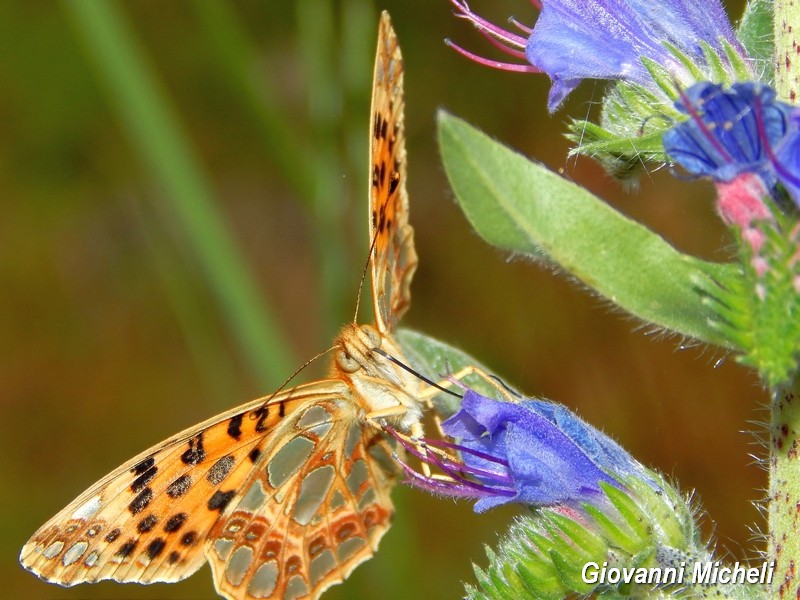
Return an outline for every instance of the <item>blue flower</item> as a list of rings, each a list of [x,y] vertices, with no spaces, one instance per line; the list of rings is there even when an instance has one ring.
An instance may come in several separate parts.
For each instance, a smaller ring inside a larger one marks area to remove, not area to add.
[[[776,196],[778,182],[782,184],[797,203],[800,198],[800,138],[800,117],[795,107],[776,100],[776,92],[766,85],[750,82],[737,83],[726,89],[721,85],[704,82],[694,85],[682,93],[675,106],[678,110],[689,117],[666,132],[663,137],[664,151],[690,174],[709,177],[719,184],[728,184],[744,174],[750,174],[758,177],[769,194]]]
[[[724,55],[723,41],[744,53],[718,0],[671,0],[655,2],[651,0],[543,0],[543,7],[526,47],[528,61],[549,75],[553,82],[549,100],[549,109],[554,111],[582,79],[619,79],[647,86],[650,82],[650,76],[641,59],[645,57],[664,67],[677,81],[690,81],[691,77],[686,68],[665,45],[669,43],[695,63],[706,64],[701,42],[705,42],[719,54]]]
[[[583,502],[598,503],[602,497],[600,484],[604,482],[622,488],[620,479],[634,474],[646,479],[644,468],[611,439],[587,424],[563,407],[543,401],[526,399],[517,403],[494,400],[467,389],[457,413],[442,424],[444,433],[460,441],[453,443],[424,440],[430,446],[424,454],[408,441],[401,440],[409,451],[430,464],[442,470],[446,477],[426,477],[403,464],[410,483],[431,492],[451,496],[476,498],[475,511],[480,512],[502,504],[517,502],[535,506],[565,506],[576,507]],[[460,453],[460,459],[451,455],[454,450]]]
[[[770,158],[776,172],[778,179],[793,199],[796,205],[800,208],[800,109],[795,107],[790,111],[788,131],[776,149],[774,157]]]
[[[508,70],[546,73],[552,80],[548,106],[552,113],[583,79],[621,80],[655,89],[651,76],[643,61],[647,59],[663,68],[675,81],[688,84],[696,79],[684,59],[702,71],[708,66],[704,45],[726,62],[728,48],[732,48],[744,60],[747,54],[736,38],[719,0],[664,0],[656,3],[651,0],[543,0],[534,4],[541,7],[541,13],[532,31],[512,21],[526,36],[495,26],[473,13],[463,0],[451,0],[461,15],[471,21],[487,37],[507,53],[527,61],[527,65],[489,61],[451,44],[460,52],[481,63]]]

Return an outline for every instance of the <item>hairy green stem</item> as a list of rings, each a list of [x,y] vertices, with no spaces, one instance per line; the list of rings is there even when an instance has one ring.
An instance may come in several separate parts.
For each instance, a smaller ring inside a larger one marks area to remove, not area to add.
[[[800,462],[797,457],[800,446],[800,382],[796,379],[791,384],[780,386],[773,391],[770,437],[769,488],[769,527],[767,559],[776,561],[775,575],[772,585],[775,598],[796,598],[800,593],[800,580],[796,569],[800,562],[800,538],[797,534],[800,511]],[[797,53],[800,28],[800,0],[774,0],[775,74],[775,85],[778,97],[791,103],[797,103],[800,90],[800,57]]]
[[[800,0],[774,0],[775,76],[775,87],[779,98],[794,104],[798,102],[800,91],[800,55],[798,55],[798,32],[800,32]]]
[[[770,431],[769,531],[769,543],[767,559],[776,561],[775,575],[773,582],[774,597],[795,598],[800,594],[800,582],[796,568],[800,563],[800,537],[797,532],[800,515],[800,414],[800,381],[796,380],[791,385],[775,389],[772,402],[772,421]]]

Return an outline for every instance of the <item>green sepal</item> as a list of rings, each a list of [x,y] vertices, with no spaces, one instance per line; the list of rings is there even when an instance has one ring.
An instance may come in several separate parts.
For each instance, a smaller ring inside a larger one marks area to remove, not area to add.
[[[632,494],[637,499],[637,508],[651,520],[658,527],[657,538],[660,545],[683,549],[702,546],[695,520],[693,509],[674,487],[670,485],[659,475],[650,470],[649,474],[661,489],[657,491],[646,482],[633,476],[624,480],[624,484],[630,489]]]
[[[642,162],[658,162],[664,160],[664,155],[661,131],[635,137],[624,137],[618,136],[598,125],[588,121],[574,120],[569,126],[569,130],[565,137],[577,144],[569,153],[570,156],[580,155],[590,157],[600,162],[606,172],[616,179],[623,182],[638,178],[642,170]]]
[[[674,102],[680,96],[676,88],[674,75],[659,63],[643,55],[640,60],[656,85],[659,89],[669,100]]]
[[[731,43],[723,39],[723,49],[733,71],[733,80],[725,83],[731,83],[737,81],[751,81],[756,78],[762,80],[755,76],[750,63],[746,60]]]
[[[439,140],[446,172],[458,200],[472,226],[486,241],[509,252],[551,261],[629,313],[657,327],[733,350],[737,345],[725,336],[706,297],[717,292],[719,283],[736,276],[737,266],[708,262],[680,253],[653,232],[616,211],[591,193],[494,141],[462,120],[441,112],[439,116]]]
[[[716,82],[726,81],[727,77],[726,70],[721,58],[713,47],[705,41],[701,41],[700,46],[707,64],[710,75],[710,80]]]
[[[772,388],[789,383],[797,376],[800,362],[800,262],[797,257],[800,252],[800,218],[793,206],[786,213],[767,197],[766,201],[775,221],[759,220],[751,225],[752,229],[764,235],[764,242],[756,255],[750,246],[737,231],[742,277],[719,291],[718,298],[725,308],[720,326],[725,328],[725,334],[735,340],[742,350],[739,362],[756,369],[767,384]],[[759,273],[753,265],[763,260],[765,272]]]
[[[670,42],[664,41],[662,43],[666,48],[688,71],[692,80],[695,81],[701,81],[710,80],[710,73],[706,73],[703,68],[702,68],[694,62],[683,52],[676,46]]]
[[[650,526],[648,517],[626,492],[610,484],[601,481],[600,486],[603,491],[621,518],[622,522],[626,524],[640,541],[644,539],[648,536]]]
[[[737,33],[738,38],[755,64],[767,65],[763,73],[759,73],[759,79],[765,83],[771,84],[774,77],[773,71],[770,67],[773,63],[774,51],[773,0],[750,0],[746,6]]]
[[[635,534],[629,526],[623,521],[618,522],[607,515],[597,507],[589,504],[583,504],[582,508],[594,521],[602,536],[609,541],[609,544],[619,549],[628,554],[632,555],[640,550],[641,536]]]
[[[552,546],[550,552],[555,551],[573,560],[588,560],[594,557],[604,555],[607,550],[607,545],[601,537],[590,530],[583,524],[579,523],[573,519],[557,512],[545,509],[541,511],[541,521],[551,540]]]

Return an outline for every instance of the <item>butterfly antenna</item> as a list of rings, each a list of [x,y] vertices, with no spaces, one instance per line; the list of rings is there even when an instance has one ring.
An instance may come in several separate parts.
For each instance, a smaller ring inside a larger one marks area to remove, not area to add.
[[[396,365],[400,367],[426,383],[439,390],[452,396],[459,398],[463,398],[463,396],[452,390],[444,387],[433,381],[412,368],[393,356],[389,354],[380,348],[372,348],[371,350],[379,354]]]
[[[279,393],[302,371],[312,363],[337,347],[335,345],[317,354],[308,360],[303,364],[289,377],[271,394],[266,398],[265,403],[266,404]]]
[[[359,308],[364,284],[376,244],[377,240],[377,230],[371,242],[369,251],[366,263],[363,269],[358,288],[355,311],[353,319],[353,323],[356,324],[358,316]]]

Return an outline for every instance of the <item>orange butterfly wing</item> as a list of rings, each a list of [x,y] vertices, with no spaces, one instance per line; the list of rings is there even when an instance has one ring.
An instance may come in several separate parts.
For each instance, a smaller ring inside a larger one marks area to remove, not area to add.
[[[142,582],[177,581],[190,575],[204,563],[203,542],[228,502],[241,488],[258,462],[262,462],[263,446],[273,444],[284,418],[310,402],[331,396],[340,396],[348,390],[342,381],[330,380],[298,387],[278,395],[265,405],[265,399],[255,400],[178,434],[132,459],[99,481],[39,529],[22,549],[20,559],[24,566],[48,581],[66,586],[105,579]]]
[[[374,244],[371,266],[375,320],[381,334],[389,334],[410,305],[410,285],[418,261],[413,240],[413,230],[408,221],[409,204],[406,186],[407,173],[404,124],[403,61],[398,41],[391,24],[388,13],[384,11],[381,17],[375,68],[370,123],[370,239]]]
[[[345,382],[338,380],[324,380],[296,387],[269,400],[259,399],[183,432],[132,459],[94,485],[38,530],[22,550],[20,559],[24,566],[44,579],[65,586],[108,579],[143,583],[179,581],[194,573],[208,558],[212,566],[217,591],[230,598],[286,597],[287,590],[317,597],[324,589],[343,580],[357,565],[372,556],[380,538],[388,528],[392,507],[389,495],[394,467],[390,457],[394,450],[378,431],[363,427]]]
[[[256,469],[228,514],[217,522],[212,532],[207,553],[219,591],[230,598],[297,597],[316,597],[327,588],[344,580],[355,567],[372,556],[382,535],[386,532],[393,509],[389,494],[393,481],[389,474],[397,469],[390,456],[394,449],[377,430],[363,427],[348,403],[333,399],[310,407],[292,426],[297,432],[269,458],[266,469]]]

